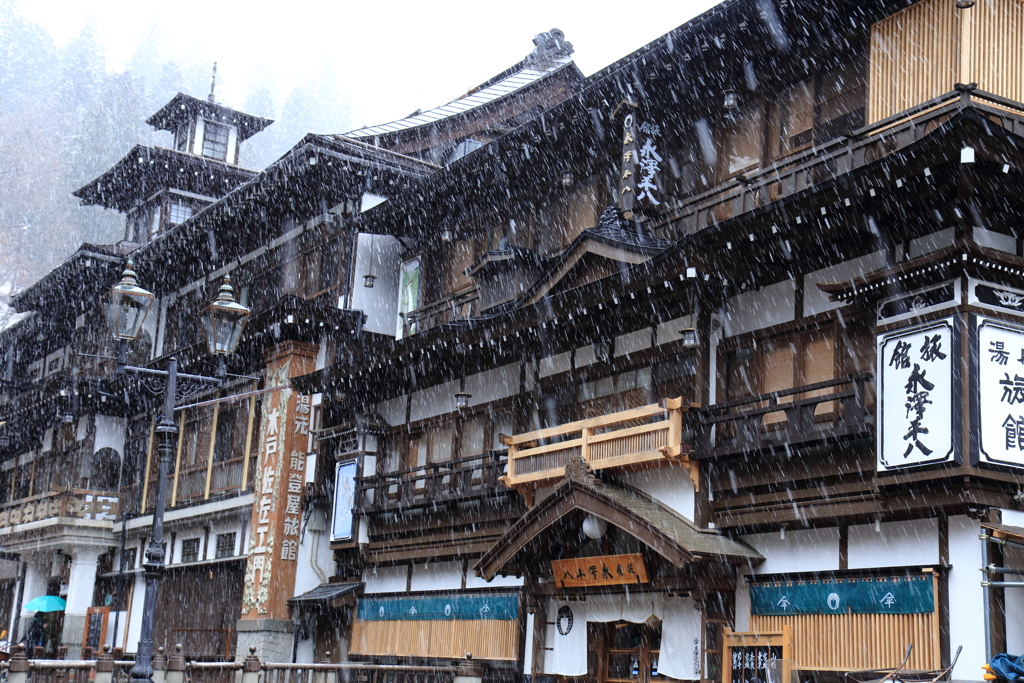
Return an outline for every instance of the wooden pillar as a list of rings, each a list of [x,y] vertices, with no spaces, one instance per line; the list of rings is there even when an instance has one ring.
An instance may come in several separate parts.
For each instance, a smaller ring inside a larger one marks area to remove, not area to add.
[[[242,616],[238,624],[237,652],[246,653],[251,646],[261,657],[290,657],[293,626],[286,601],[294,594],[305,475],[305,456],[309,436],[310,399],[290,389],[263,394],[261,410],[261,424],[257,444],[259,454],[255,480],[255,499],[252,512],[242,602]],[[289,341],[269,349],[265,355],[267,384],[273,387],[287,384],[290,379],[313,372],[318,349],[315,345]]]

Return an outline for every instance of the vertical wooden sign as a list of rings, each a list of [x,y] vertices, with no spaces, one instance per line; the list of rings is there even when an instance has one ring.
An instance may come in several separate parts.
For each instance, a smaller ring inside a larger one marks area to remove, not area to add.
[[[302,511],[302,500],[311,408],[309,398],[289,389],[265,394],[262,400],[259,451],[242,605],[242,619],[289,619],[287,600],[292,597],[294,589]],[[288,341],[275,347],[266,353],[267,386],[278,386],[314,370],[317,348],[309,344]]]

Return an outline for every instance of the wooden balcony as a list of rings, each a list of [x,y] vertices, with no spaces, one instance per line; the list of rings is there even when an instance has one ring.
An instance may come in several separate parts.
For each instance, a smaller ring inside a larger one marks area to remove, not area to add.
[[[100,521],[114,521],[120,516],[120,504],[117,492],[106,492],[77,489],[71,489],[63,491],[41,494],[0,505],[0,532],[15,526],[35,522],[65,518]]]
[[[719,403],[696,413],[701,457],[724,456],[763,451],[788,446],[801,445],[841,438],[867,437],[874,433],[874,391],[873,374],[850,375],[835,379],[785,390]]]
[[[503,484],[527,494],[537,487],[564,476],[566,465],[574,459],[582,457],[593,471],[610,468],[634,468],[655,467],[675,459],[689,465],[690,446],[682,441],[683,415],[692,408],[684,398],[666,399],[659,403],[504,438],[509,447],[507,476],[500,478]],[[691,466],[691,476],[696,483],[696,470]]]
[[[479,294],[477,287],[470,287],[455,292],[443,299],[427,304],[422,307],[401,315],[403,320],[403,337],[423,332],[438,327],[443,324],[460,320],[470,317],[476,313]]]
[[[507,454],[503,451],[491,451],[484,454],[453,460],[430,463],[420,467],[360,478],[357,482],[357,511],[363,514],[374,514],[402,511],[500,495],[507,492],[497,485],[506,465]]]

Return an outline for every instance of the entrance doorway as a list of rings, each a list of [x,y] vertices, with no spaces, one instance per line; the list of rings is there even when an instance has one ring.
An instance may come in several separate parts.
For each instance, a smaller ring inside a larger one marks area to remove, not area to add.
[[[623,621],[588,624],[588,678],[597,683],[670,683],[675,680],[659,673],[658,666],[661,645],[662,627],[661,620],[651,616],[646,622],[638,623]]]

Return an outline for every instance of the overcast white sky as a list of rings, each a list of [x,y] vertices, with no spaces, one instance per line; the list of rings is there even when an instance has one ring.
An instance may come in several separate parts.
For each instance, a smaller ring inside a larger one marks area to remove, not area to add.
[[[633,3],[562,0],[510,2],[403,1],[399,2],[300,0],[236,2],[217,0],[179,0],[157,3],[134,0],[19,0],[22,16],[48,29],[59,47],[77,35],[87,21],[93,21],[107,52],[108,68],[121,71],[154,20],[160,23],[162,49],[171,61],[218,61],[218,100],[239,108],[254,77],[271,83],[280,101],[296,84],[315,82],[320,61],[329,55],[336,61],[341,90],[349,93],[358,125],[379,123],[405,116],[413,110],[443,104],[523,58],[532,48],[532,36],[542,31],[560,27],[575,47],[574,59],[585,75],[591,74],[716,4],[713,0],[650,1]]]

